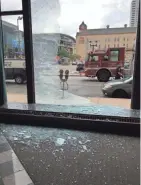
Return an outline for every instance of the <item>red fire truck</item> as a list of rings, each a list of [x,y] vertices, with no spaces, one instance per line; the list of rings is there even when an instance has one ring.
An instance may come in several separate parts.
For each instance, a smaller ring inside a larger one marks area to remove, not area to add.
[[[85,76],[88,77],[97,77],[97,79],[101,82],[106,82],[108,81],[110,77],[114,77],[115,75],[117,66],[121,66],[121,67],[123,71],[125,56],[125,48],[123,47],[119,48],[108,48],[107,51],[102,50],[98,50],[92,51],[88,53],[88,57],[85,63],[85,70],[84,68]]]

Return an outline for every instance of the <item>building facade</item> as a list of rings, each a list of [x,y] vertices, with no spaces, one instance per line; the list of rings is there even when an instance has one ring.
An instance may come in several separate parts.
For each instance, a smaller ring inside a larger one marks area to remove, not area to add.
[[[76,42],[75,38],[72,37],[72,36],[60,33],[60,44],[59,48],[61,49],[62,48],[67,50],[69,54],[73,54],[75,50],[75,46]]]
[[[5,21],[2,21],[3,31],[3,39],[4,45],[6,45],[11,48],[12,48],[12,46],[13,40],[14,40],[18,39],[17,35],[18,27],[15,25]]]
[[[130,26],[133,27],[137,27],[138,17],[139,4],[139,0],[132,0],[131,4],[130,13]]]
[[[39,34],[33,34],[33,46],[34,54],[38,53],[40,53],[36,51],[40,49],[41,49],[41,53],[43,53],[42,51],[44,50],[44,54],[50,57],[56,57],[58,53],[58,50],[64,49],[65,50],[70,54],[73,54],[74,50],[74,48],[76,41],[74,38],[68,35],[60,33],[41,33]]]
[[[87,27],[83,25],[83,22],[79,27],[79,31],[76,35],[76,53],[82,57],[85,60],[87,53],[92,49],[93,45],[95,49],[101,50],[105,50],[109,48],[113,48],[124,47],[126,48],[126,59],[127,61],[132,57],[134,42],[135,44],[136,34],[136,28],[134,27],[127,27],[127,25],[124,25],[124,27],[118,28],[110,28],[109,24],[107,27],[108,28],[96,29],[87,29]],[[80,27],[83,26],[83,29]]]
[[[65,49],[69,54],[73,54],[76,50],[75,48],[76,42],[75,38],[72,37],[72,36],[60,33],[42,33],[40,34],[33,34],[33,43],[35,40],[37,46],[37,42],[39,46],[39,41],[45,45],[47,44],[47,51],[48,55],[56,55],[58,51],[58,49]],[[5,21],[2,21],[3,31],[3,40],[4,44],[5,56],[9,58],[14,57],[14,53],[19,51],[23,51],[24,53],[24,46],[23,31],[18,30],[18,26]],[[10,55],[9,57],[9,53],[11,53]]]
[[[3,32],[3,36],[4,48],[5,57],[12,58],[10,57],[14,57],[14,53],[19,51],[23,51],[24,49],[24,45],[23,32],[18,29],[18,26],[15,25],[5,21],[2,21]]]

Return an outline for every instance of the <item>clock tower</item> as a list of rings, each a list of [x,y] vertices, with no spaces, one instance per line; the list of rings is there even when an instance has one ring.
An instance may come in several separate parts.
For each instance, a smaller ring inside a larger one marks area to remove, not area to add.
[[[84,21],[80,24],[79,29],[80,32],[85,31],[87,30],[87,26],[84,22]]]

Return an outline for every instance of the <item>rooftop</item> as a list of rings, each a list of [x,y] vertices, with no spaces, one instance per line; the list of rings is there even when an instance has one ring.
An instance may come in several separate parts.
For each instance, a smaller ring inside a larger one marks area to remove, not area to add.
[[[17,29],[17,25],[15,25],[6,21],[2,21],[2,25],[6,26],[13,29]]]
[[[136,33],[136,27],[121,27],[119,28],[108,28],[94,29],[88,29],[85,31],[79,32],[78,31],[76,36],[80,36],[91,35],[101,35],[105,34],[103,35],[108,34],[116,34],[131,33]]]
[[[74,41],[72,42],[76,42],[75,38],[69,35],[61,33],[37,33],[33,35],[45,35],[46,37],[46,35],[50,36],[54,36],[52,37],[57,36],[61,37],[61,39],[64,39],[64,37],[67,37],[71,39],[72,40]]]

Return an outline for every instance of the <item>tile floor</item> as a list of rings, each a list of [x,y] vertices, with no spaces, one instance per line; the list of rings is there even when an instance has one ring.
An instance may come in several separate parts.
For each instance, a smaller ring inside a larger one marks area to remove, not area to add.
[[[33,185],[33,183],[29,176],[20,162],[18,158],[10,146],[8,142],[4,136],[2,135],[0,135],[0,185]]]

